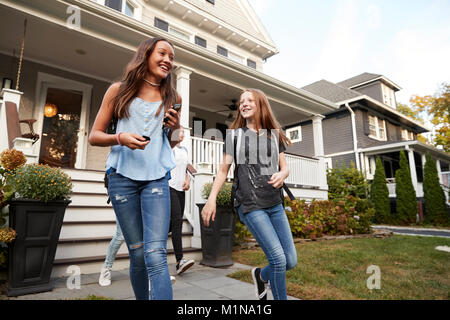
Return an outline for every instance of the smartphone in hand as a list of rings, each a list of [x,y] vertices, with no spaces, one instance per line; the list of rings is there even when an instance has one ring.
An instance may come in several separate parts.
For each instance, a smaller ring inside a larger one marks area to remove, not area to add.
[[[181,104],[174,104],[172,108],[176,111],[178,112],[181,108]],[[163,120],[164,124],[165,123],[170,119],[167,117],[165,117]],[[164,129],[164,125],[163,123],[163,127]]]

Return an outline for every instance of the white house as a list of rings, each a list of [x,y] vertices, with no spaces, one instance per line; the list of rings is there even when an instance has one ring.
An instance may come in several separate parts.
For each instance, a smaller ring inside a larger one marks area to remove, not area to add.
[[[181,123],[187,128],[184,143],[191,154],[193,166],[199,171],[193,179],[186,206],[183,244],[187,254],[198,255],[200,244],[199,217],[195,202],[204,202],[200,195],[202,184],[212,180],[222,156],[222,140],[218,137],[204,136],[194,123],[202,123],[206,130],[212,128],[224,131],[234,117],[233,104],[242,89],[250,87],[261,89],[266,93],[277,118],[284,127],[310,119],[313,124],[313,157],[304,157],[300,154],[287,155],[291,174],[287,182],[296,196],[307,199],[327,199],[327,190],[321,120],[323,114],[335,110],[337,105],[302,89],[286,84],[263,73],[264,61],[278,52],[277,48],[247,0],[0,0],[0,75],[5,86],[0,103],[0,150],[8,148],[6,125],[5,102],[12,101],[16,103],[21,119],[36,119],[34,130],[41,138],[33,145],[22,139],[15,140],[15,146],[24,150],[30,162],[38,162],[63,167],[72,177],[75,186],[71,204],[67,210],[56,256],[54,275],[63,275],[68,264],[79,264],[83,273],[98,272],[109,242],[115,230],[115,218],[111,206],[106,203],[106,191],[103,186],[104,165],[109,149],[89,146],[87,138],[104,94],[111,83],[118,80],[141,41],[149,37],[164,36],[174,44],[176,56],[176,86],[183,99]],[[126,249],[123,245],[114,267],[119,268],[128,266]],[[20,82],[16,91],[19,65],[20,69]]]

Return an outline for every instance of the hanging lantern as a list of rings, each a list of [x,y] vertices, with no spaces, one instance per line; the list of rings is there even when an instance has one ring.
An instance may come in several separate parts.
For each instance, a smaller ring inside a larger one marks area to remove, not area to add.
[[[44,108],[44,113],[45,117],[49,117],[49,118],[53,117],[57,114],[58,110],[56,105],[51,103],[46,103],[45,107]]]

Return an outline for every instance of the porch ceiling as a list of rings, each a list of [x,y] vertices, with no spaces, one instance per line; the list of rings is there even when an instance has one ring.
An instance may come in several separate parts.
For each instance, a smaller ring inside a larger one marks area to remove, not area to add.
[[[43,63],[49,65],[87,75],[91,77],[109,82],[117,79],[121,76],[123,68],[132,56],[132,51],[117,46],[110,42],[104,41],[70,29],[65,26],[48,22],[37,17],[7,7],[0,4],[1,11],[0,28],[0,51],[8,55],[12,55],[14,49],[16,57],[19,57],[24,27],[24,20],[27,19],[27,27],[24,54],[25,59]],[[82,50],[86,54],[79,54],[76,50]],[[13,66],[16,71],[17,66]]]

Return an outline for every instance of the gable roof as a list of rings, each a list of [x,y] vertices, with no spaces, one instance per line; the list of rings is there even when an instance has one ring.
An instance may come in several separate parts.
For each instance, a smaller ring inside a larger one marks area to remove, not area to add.
[[[326,80],[321,80],[301,88],[312,93],[316,95],[324,98],[335,103],[352,99],[363,96],[363,94],[353,90],[345,88],[339,85],[333,83]]]
[[[361,74],[345,80],[337,83],[337,85],[339,85],[346,88],[351,89],[358,87],[364,84],[370,83],[376,80],[380,80],[394,88],[395,91],[398,91],[402,88],[396,84],[382,75],[378,74],[368,73],[366,72]]]

